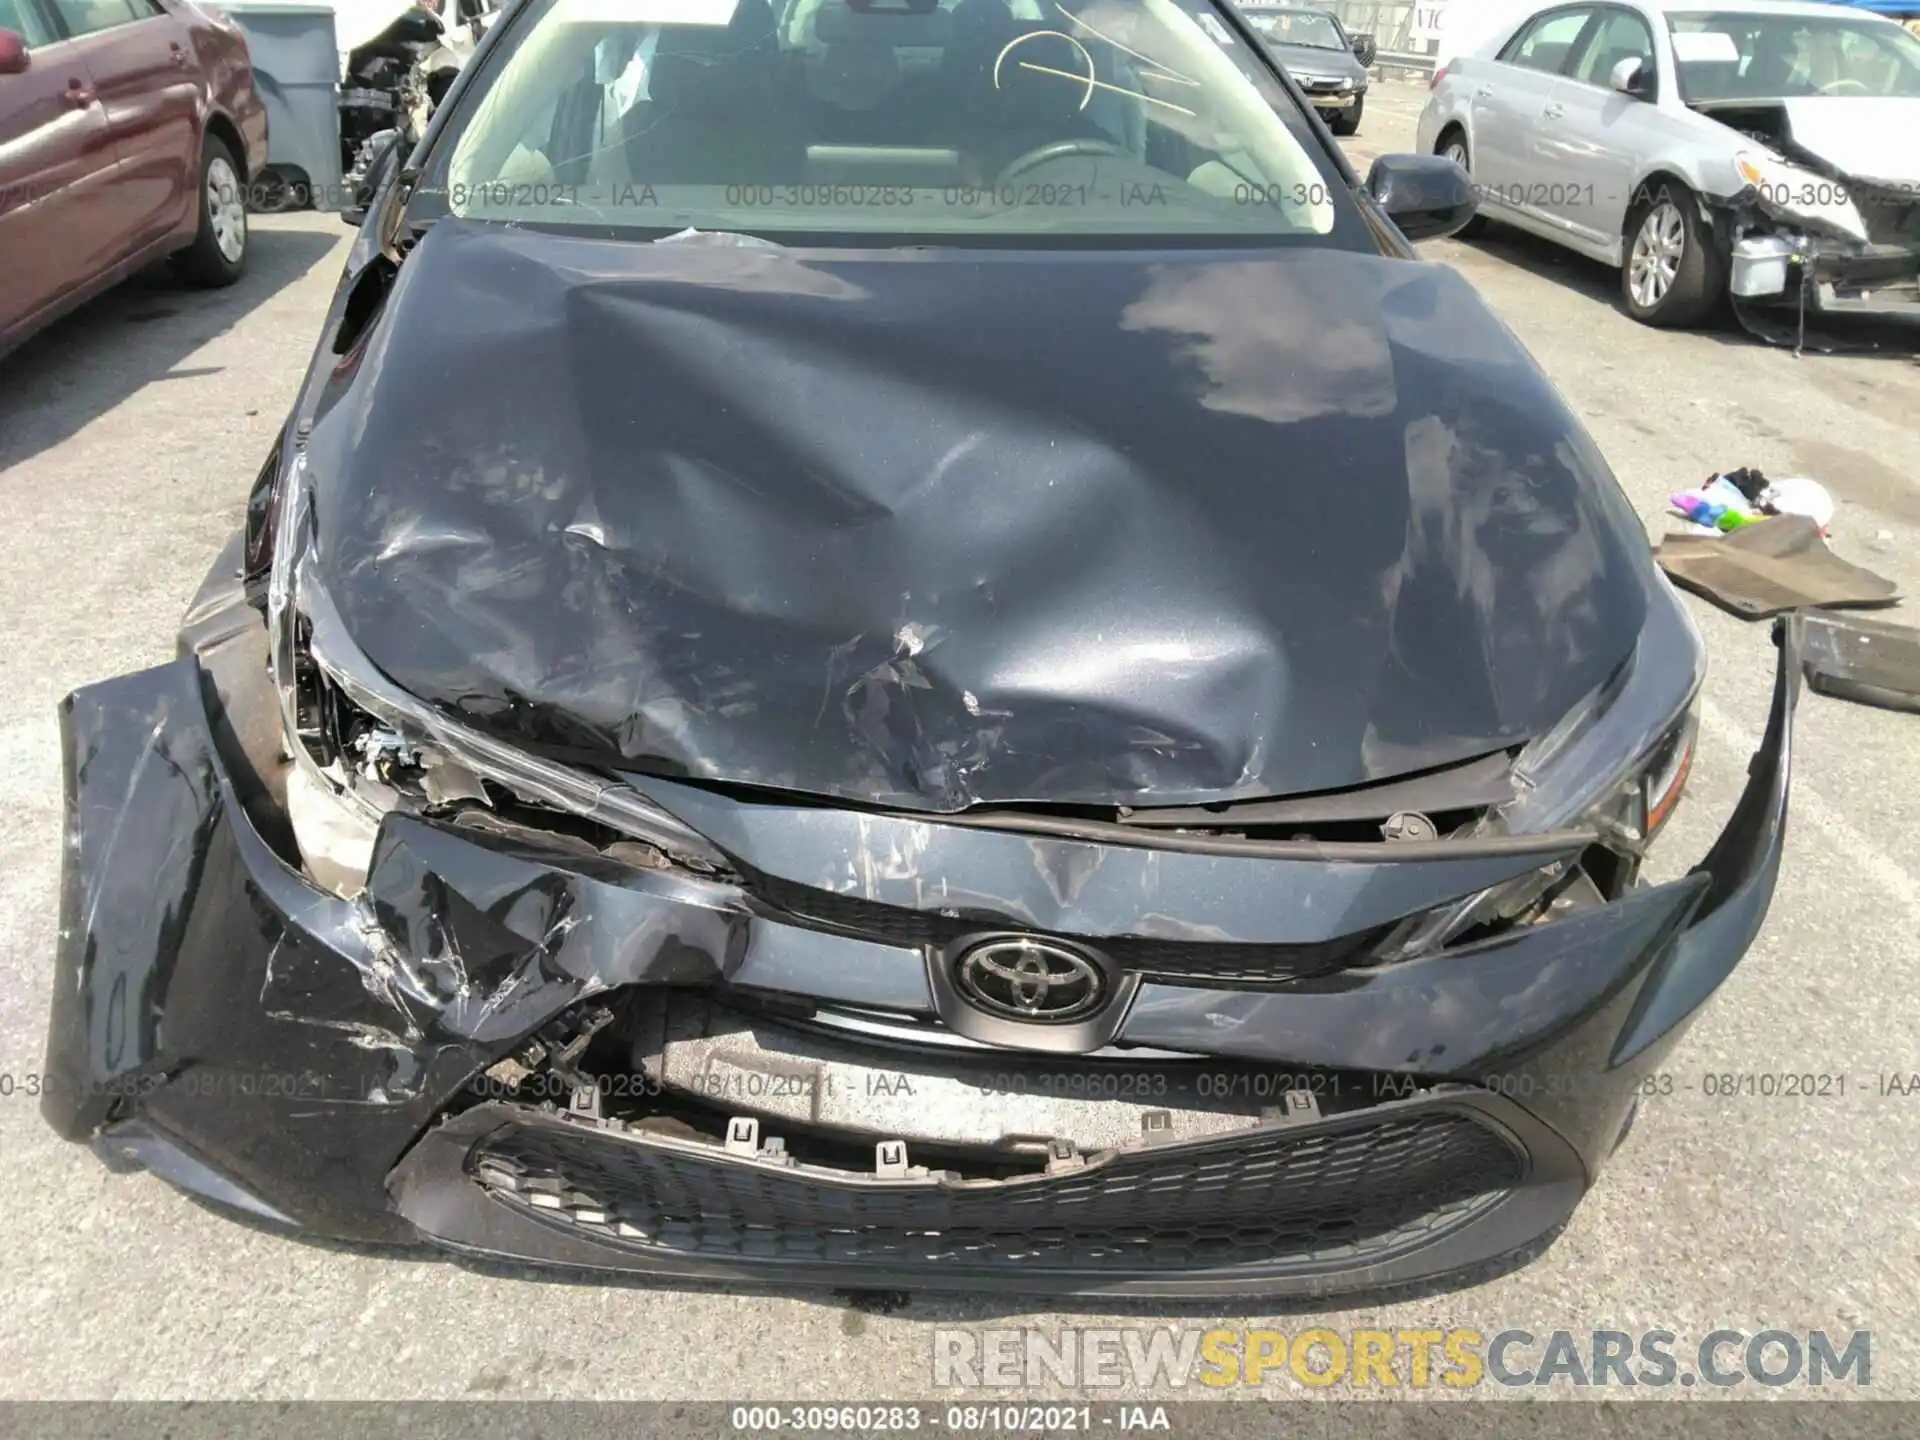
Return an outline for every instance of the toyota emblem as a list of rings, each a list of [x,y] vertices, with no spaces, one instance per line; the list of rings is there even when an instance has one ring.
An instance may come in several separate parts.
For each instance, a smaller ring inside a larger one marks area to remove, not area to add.
[[[1106,1000],[1107,982],[1105,975],[1091,960],[1065,947],[1030,939],[996,939],[973,946],[961,955],[955,968],[955,984],[963,999],[990,1015],[1031,1022],[1058,1023],[1081,1019],[1100,1009]]]

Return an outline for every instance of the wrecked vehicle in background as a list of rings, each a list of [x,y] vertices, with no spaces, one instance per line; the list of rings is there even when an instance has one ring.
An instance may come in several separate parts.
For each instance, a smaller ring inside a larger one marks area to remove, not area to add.
[[[1270,0],[1240,0],[1239,9],[1337,136],[1358,134],[1368,83],[1367,65],[1372,55],[1372,36],[1349,36],[1333,13],[1306,6],[1275,4]]]
[[[1892,21],[1837,4],[1755,3],[1722,8],[1643,2],[1595,7],[1543,5],[1437,73],[1419,124],[1420,148],[1453,157],[1472,170],[1486,213],[1621,269],[1625,307],[1635,318],[1658,326],[1698,323],[1730,293],[1744,322],[1773,338],[1798,314],[1870,311],[1920,317],[1920,41]]]
[[[372,158],[386,136],[395,135],[403,148],[411,149],[478,42],[494,9],[486,0],[433,0],[403,5],[386,3],[354,5],[341,10],[341,19],[352,16],[352,29],[340,34],[343,56],[340,113],[343,188],[350,197],[364,180]]]
[[[274,1225],[595,1271],[756,1282],[1204,1295],[1350,1291],[1510,1262],[1557,1231],[1626,1130],[1638,1091],[1757,934],[1780,865],[1799,641],[1785,629],[1771,714],[1738,809],[1700,867],[1666,884],[1635,883],[1690,771],[1704,650],[1600,454],[1537,368],[1464,280],[1411,250],[1472,214],[1465,176],[1434,157],[1383,157],[1362,184],[1239,17],[1207,0],[1091,0],[1023,19],[1002,4],[820,6],[802,46],[762,0],[529,0],[504,14],[408,168],[390,170],[364,220],[306,380],[234,542],[187,613],[175,662],[80,690],[64,706],[68,836],[45,1115],[63,1135]]]
[[[444,98],[495,12],[491,0],[345,0],[288,6],[279,0],[230,0],[229,15],[248,38],[273,119],[270,160],[248,195],[251,208],[271,212],[318,206],[324,209],[347,209],[366,177],[368,162],[391,134],[409,150],[423,132],[433,108]]]

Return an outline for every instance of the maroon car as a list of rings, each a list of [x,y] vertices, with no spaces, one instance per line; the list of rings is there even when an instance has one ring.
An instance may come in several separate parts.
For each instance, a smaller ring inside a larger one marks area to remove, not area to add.
[[[266,158],[266,119],[244,40],[226,17],[185,0],[0,0],[0,354],[34,330],[157,258],[170,255],[183,280],[201,286],[229,285],[243,273],[247,255],[245,185]]]

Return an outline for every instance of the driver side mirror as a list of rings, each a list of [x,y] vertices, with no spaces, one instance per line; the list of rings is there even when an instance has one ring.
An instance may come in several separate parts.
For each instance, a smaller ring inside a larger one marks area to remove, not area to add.
[[[30,65],[30,58],[24,36],[12,30],[0,29],[0,74],[18,74],[26,72]]]
[[[1408,240],[1438,238],[1455,233],[1473,218],[1477,208],[1477,194],[1468,172],[1454,161],[1443,156],[1411,154],[1383,155],[1374,161],[1367,178],[1367,190]]]
[[[1627,57],[1617,62],[1609,73],[1608,82],[1610,89],[1636,99],[1651,100],[1653,93],[1653,72],[1651,66],[1640,57]]]
[[[381,191],[396,171],[400,157],[401,134],[396,130],[384,130],[370,137],[364,142],[367,156],[365,164],[354,181],[351,203],[341,213],[342,222],[352,226],[359,226],[373,207]]]
[[[1377,44],[1375,36],[1369,32],[1365,34],[1353,34],[1349,36],[1350,47],[1356,58],[1363,67],[1372,67],[1377,55]]]

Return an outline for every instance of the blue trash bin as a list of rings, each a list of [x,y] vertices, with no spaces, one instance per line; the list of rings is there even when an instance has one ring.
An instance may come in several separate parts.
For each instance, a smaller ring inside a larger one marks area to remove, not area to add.
[[[314,208],[338,212],[348,201],[342,190],[338,107],[341,70],[333,5],[325,3],[303,3],[299,0],[222,0],[221,7],[241,29],[249,45],[256,85],[267,109],[269,133],[266,183],[253,187],[257,209]]]

